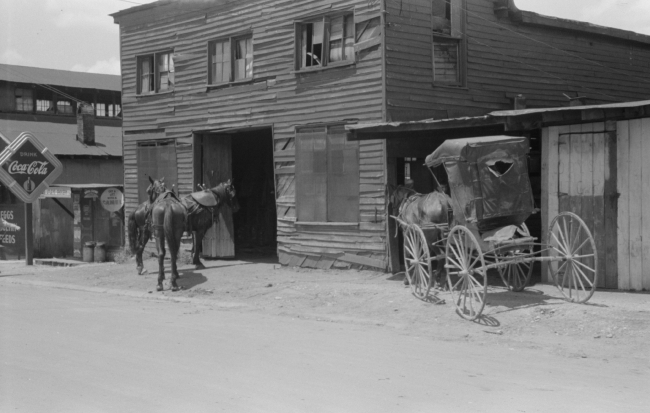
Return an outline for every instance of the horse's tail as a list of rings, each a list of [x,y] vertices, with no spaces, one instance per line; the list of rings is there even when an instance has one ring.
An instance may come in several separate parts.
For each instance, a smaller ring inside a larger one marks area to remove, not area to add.
[[[167,243],[170,253],[171,257],[175,257],[180,247],[180,240],[174,235],[178,232],[177,227],[178,223],[175,223],[175,214],[173,208],[174,203],[168,202],[165,206],[165,210],[163,224],[164,232]],[[185,221],[180,224],[181,229],[185,227]],[[182,206],[179,202],[178,205]]]
[[[129,216],[128,221],[128,230],[129,246],[132,254],[135,254],[137,248],[138,230],[135,216],[137,211],[134,209]]]

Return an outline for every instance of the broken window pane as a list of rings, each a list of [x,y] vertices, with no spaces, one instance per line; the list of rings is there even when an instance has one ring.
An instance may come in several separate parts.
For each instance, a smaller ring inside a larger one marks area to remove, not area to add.
[[[451,33],[451,7],[450,0],[432,0],[432,22],[433,26],[432,28],[434,33],[438,33],[450,35]]]

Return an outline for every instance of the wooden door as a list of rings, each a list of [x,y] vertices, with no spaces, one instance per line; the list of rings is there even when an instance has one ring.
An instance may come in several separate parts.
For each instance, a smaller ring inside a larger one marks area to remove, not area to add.
[[[211,187],[232,178],[232,165],[231,136],[227,135],[204,135],[203,140],[202,163],[202,183]],[[235,253],[234,236],[234,229],[232,211],[229,207],[219,209],[218,219],[206,234],[203,243],[203,256],[214,258],[229,258],[234,257]]]
[[[619,283],[618,288],[626,290],[650,290],[650,275],[648,271],[650,265],[650,117],[618,122],[617,131],[618,165],[617,169],[618,187],[620,194],[618,201],[619,212],[618,219],[618,265]]]
[[[598,269],[599,275],[598,288],[617,288],[616,247],[617,243],[616,224],[617,209],[615,205],[616,179],[612,172],[612,155],[615,162],[616,139],[614,135],[606,131],[604,122],[551,128],[546,134],[544,145],[548,151],[545,176],[547,180],[547,194],[546,213],[544,217],[544,237],[550,223],[557,214],[564,211],[570,211],[581,217],[593,235],[598,253]],[[544,277],[547,277],[544,265]]]

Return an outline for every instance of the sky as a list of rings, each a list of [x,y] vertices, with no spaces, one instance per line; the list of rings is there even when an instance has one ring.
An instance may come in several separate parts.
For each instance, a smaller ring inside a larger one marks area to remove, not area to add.
[[[0,63],[85,72],[112,74],[120,74],[119,63],[119,26],[113,23],[113,19],[109,14],[141,4],[151,3],[155,0],[0,0]],[[650,0],[515,0],[515,4],[521,9],[552,16],[577,20],[628,30],[650,35]]]

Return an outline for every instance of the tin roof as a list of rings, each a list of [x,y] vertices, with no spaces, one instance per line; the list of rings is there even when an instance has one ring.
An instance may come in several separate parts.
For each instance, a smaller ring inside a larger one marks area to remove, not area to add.
[[[121,92],[121,76],[117,75],[100,74],[94,73],[78,72],[23,66],[0,64],[0,81],[5,81],[21,83],[34,83],[69,87],[93,89]]]
[[[0,119],[0,133],[11,142],[19,136],[21,132],[29,131],[55,155],[80,156],[122,156],[122,128],[109,126],[95,126],[95,146],[87,146],[76,139],[77,131],[77,124],[27,121]]]

